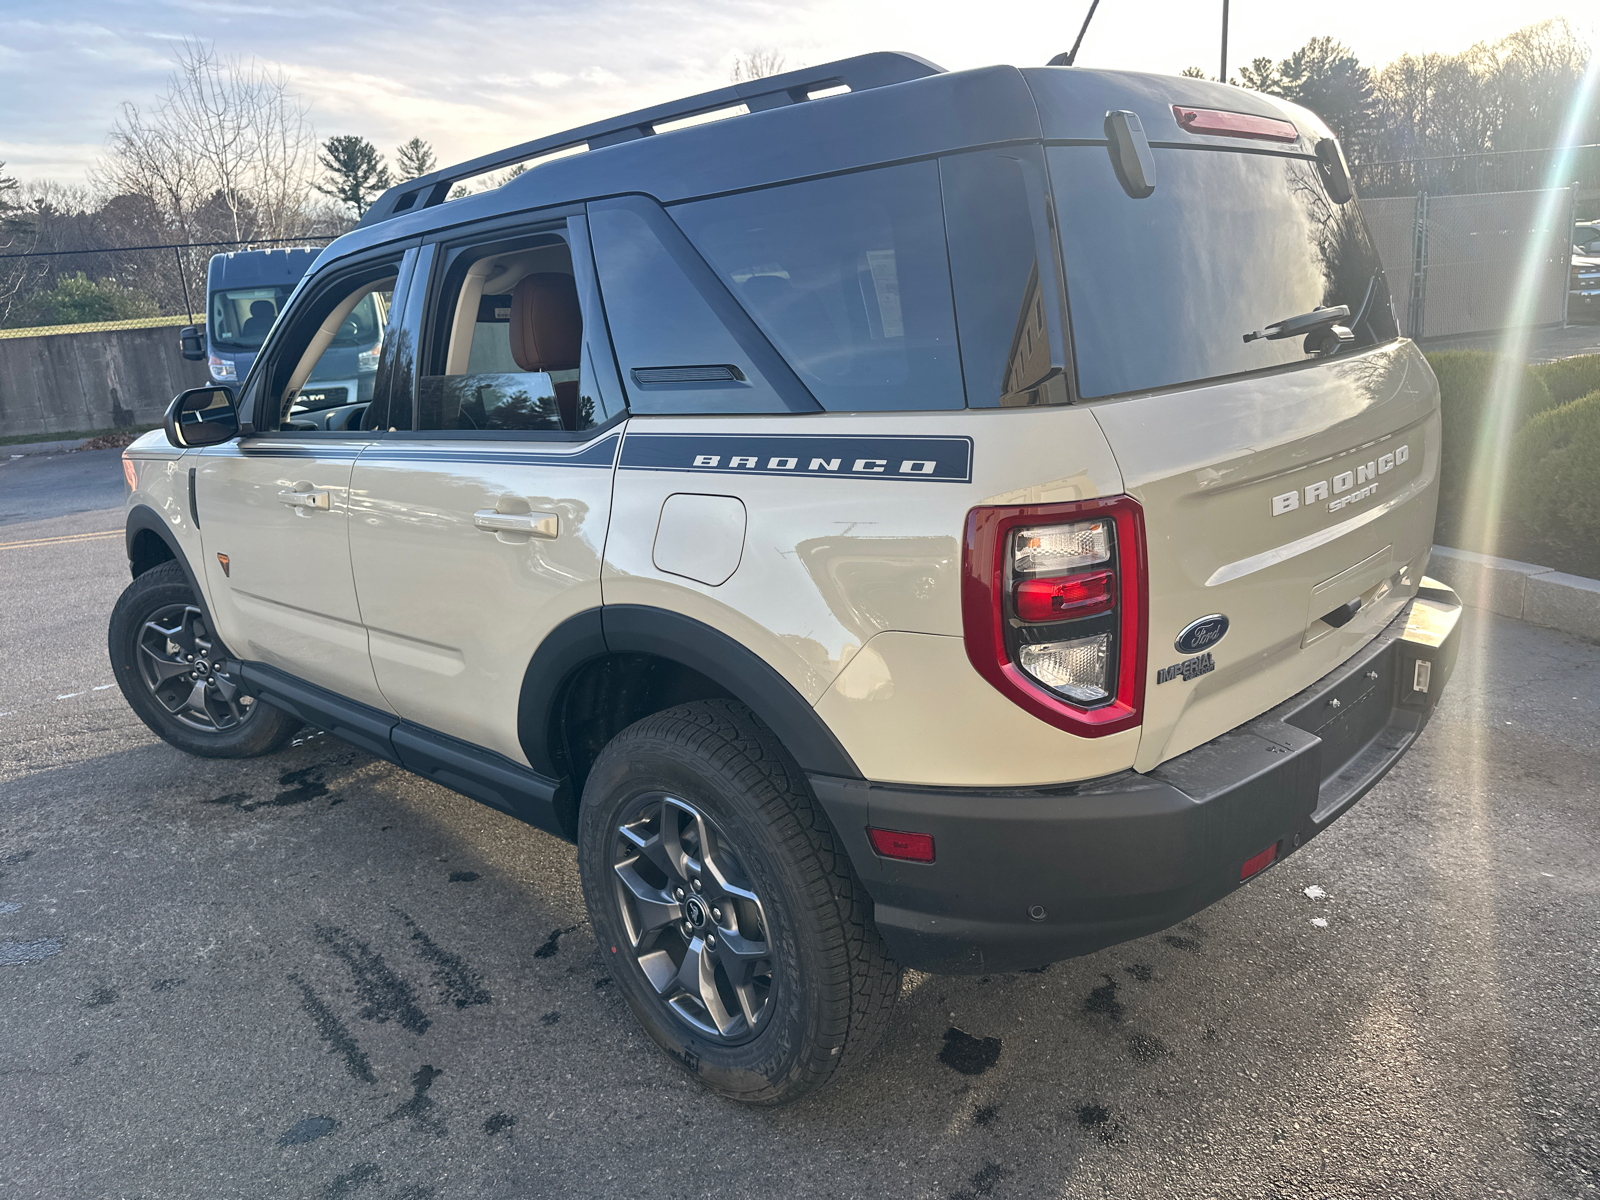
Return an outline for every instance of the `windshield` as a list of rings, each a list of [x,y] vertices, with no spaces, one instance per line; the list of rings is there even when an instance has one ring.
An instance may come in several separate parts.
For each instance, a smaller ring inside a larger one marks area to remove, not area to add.
[[[1355,200],[1335,206],[1324,191],[1316,162],[1299,156],[1155,147],[1155,193],[1135,200],[1120,187],[1104,146],[1050,146],[1047,156],[1058,209],[1080,395],[1090,398],[1168,386],[1308,361],[1303,337],[1244,342],[1244,335],[1322,306],[1348,305],[1355,350],[1398,335],[1379,259]]]
[[[238,351],[259,350],[292,289],[292,285],[268,286],[215,291],[211,296],[208,336],[213,345],[220,348]]]

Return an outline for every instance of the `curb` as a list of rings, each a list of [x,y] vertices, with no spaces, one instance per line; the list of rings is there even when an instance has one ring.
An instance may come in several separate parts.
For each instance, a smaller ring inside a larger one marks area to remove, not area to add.
[[[1454,588],[1466,605],[1600,642],[1600,580],[1568,574],[1548,567],[1434,545],[1427,573]]]
[[[0,446],[0,460],[23,456],[60,453],[77,450],[92,439],[69,439],[65,440],[20,443],[11,445]]]

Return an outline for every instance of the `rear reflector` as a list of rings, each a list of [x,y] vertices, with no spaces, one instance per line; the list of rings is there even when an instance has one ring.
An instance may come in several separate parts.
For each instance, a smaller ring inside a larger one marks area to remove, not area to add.
[[[1277,856],[1280,843],[1274,843],[1266,849],[1244,862],[1241,868],[1240,877],[1241,881],[1247,880],[1274,862]]]
[[[1243,113],[1204,109],[1173,105],[1173,113],[1180,126],[1189,133],[1246,138],[1284,142],[1295,142],[1299,132],[1291,122]]]
[[[869,827],[867,831],[874,850],[879,855],[888,858],[915,862],[930,863],[934,861],[934,845],[932,836],[928,834],[886,830]]]

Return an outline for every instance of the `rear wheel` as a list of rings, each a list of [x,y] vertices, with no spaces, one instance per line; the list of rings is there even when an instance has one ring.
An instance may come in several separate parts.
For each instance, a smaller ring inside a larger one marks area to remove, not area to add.
[[[796,763],[748,709],[732,701],[712,700],[683,705],[646,718],[619,734],[601,753],[586,782],[580,817],[580,867],[589,914],[620,989],[645,1030],[676,1062],[720,1094],[752,1103],[779,1104],[796,1099],[867,1056],[882,1034],[898,994],[901,975],[869,921],[867,897]]]
[[[246,757],[268,753],[284,746],[302,722],[247,693],[230,666],[230,656],[213,631],[179,564],[168,561],[136,577],[116,603],[110,622],[107,645],[117,681],[134,712],[160,737],[188,753],[208,757]]]

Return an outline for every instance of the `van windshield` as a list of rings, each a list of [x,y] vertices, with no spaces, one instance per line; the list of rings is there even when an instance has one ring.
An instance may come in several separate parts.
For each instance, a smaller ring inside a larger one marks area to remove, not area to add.
[[[1321,306],[1348,305],[1355,350],[1399,335],[1378,256],[1355,200],[1337,206],[1326,196],[1315,160],[1290,155],[1155,147],[1155,193],[1133,200],[1119,185],[1103,145],[1050,146],[1048,160],[1058,211],[1080,396],[1090,398],[1146,390],[1309,361],[1302,337],[1244,342],[1244,335]]]
[[[208,335],[214,347],[231,350],[256,350],[260,348],[291,291],[292,286],[261,286],[214,291],[211,296]]]

